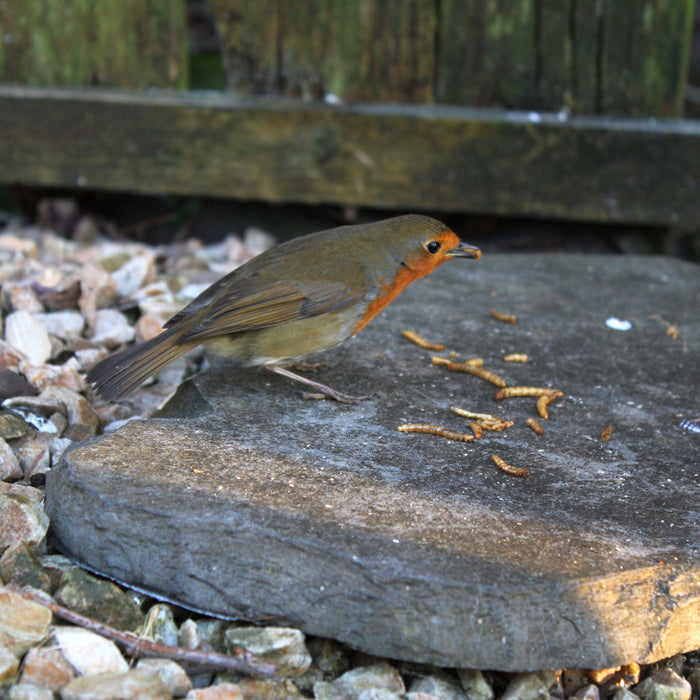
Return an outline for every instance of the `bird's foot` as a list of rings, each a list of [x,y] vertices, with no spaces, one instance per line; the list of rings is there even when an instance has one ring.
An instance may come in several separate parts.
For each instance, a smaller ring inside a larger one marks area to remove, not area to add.
[[[356,404],[362,401],[370,399],[370,396],[354,396],[340,392],[328,386],[292,372],[289,369],[273,365],[266,368],[270,371],[300,382],[312,387],[317,392],[304,392],[304,399],[332,399],[342,403],[347,403]]]
[[[371,399],[371,396],[356,396],[343,393],[333,389],[330,387],[324,387],[328,391],[316,392],[302,392],[303,399],[308,400],[318,400],[331,399],[342,403],[353,404],[358,404],[363,401]]]
[[[312,372],[322,367],[328,366],[328,362],[324,361],[308,362],[304,361],[300,361],[288,366],[288,367],[292,367],[295,371],[304,372]]]

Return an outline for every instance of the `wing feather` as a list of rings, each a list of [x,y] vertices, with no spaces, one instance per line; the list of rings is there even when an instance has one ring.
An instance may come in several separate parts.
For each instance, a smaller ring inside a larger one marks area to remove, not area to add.
[[[363,295],[342,283],[327,280],[293,281],[262,281],[258,279],[248,279],[232,288],[223,287],[219,290],[207,290],[182,311],[171,319],[165,327],[170,327],[179,321],[184,323],[190,314],[185,312],[189,309],[200,317],[197,322],[181,336],[181,340],[193,340],[202,341],[219,336],[264,328],[290,321],[340,310],[360,300]]]

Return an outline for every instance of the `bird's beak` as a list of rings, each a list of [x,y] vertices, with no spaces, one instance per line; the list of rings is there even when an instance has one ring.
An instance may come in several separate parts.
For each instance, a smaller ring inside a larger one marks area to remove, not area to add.
[[[454,257],[479,259],[482,254],[480,249],[472,245],[460,241],[457,247],[448,251],[447,256],[451,258]]]

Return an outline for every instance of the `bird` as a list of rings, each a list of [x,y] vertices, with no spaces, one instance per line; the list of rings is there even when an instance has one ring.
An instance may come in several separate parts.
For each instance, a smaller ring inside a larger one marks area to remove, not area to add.
[[[341,226],[294,238],[268,249],[212,284],[164,324],[163,331],[154,338],[111,355],[91,368],[86,378],[99,396],[108,401],[121,399],[173,360],[202,343],[212,355],[233,357],[246,367],[259,366],[314,388],[315,396],[352,404],[366,398],[349,395],[294,372],[288,367],[353,337],[414,281],[426,275],[451,258],[481,258],[481,250],[463,242],[448,226],[426,215],[408,214],[365,224]]]

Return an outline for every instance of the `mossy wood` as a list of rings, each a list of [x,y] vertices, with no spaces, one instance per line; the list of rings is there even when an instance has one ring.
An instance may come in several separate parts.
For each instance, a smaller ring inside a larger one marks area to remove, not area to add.
[[[88,0],[23,0],[19,2],[0,2],[0,26],[3,32],[0,47],[0,81],[33,85],[92,85],[135,88],[162,87],[187,87],[187,54],[184,0],[103,0],[99,3]]]
[[[432,102],[436,52],[437,4],[434,0],[375,0],[356,2],[341,0],[279,0],[274,2],[254,0],[211,0],[223,46],[229,86],[245,94],[274,94],[292,97],[318,98],[330,93],[351,101],[395,102]]]
[[[322,0],[278,0],[274,3],[251,0],[211,0],[224,46],[229,86],[246,94],[320,97],[330,93],[347,101],[443,103],[556,111],[565,108],[576,112],[636,116],[680,114],[686,81],[695,0],[648,0],[627,3],[587,0],[413,0],[409,2]]]
[[[92,188],[155,194],[173,194],[404,209],[552,217],[576,220],[694,226],[700,218],[700,124],[686,121],[657,122],[585,117],[562,120],[556,116],[441,106],[360,106],[339,108],[276,100],[238,101],[227,95],[155,93],[137,96],[104,91],[54,90],[0,87],[0,183]]]

